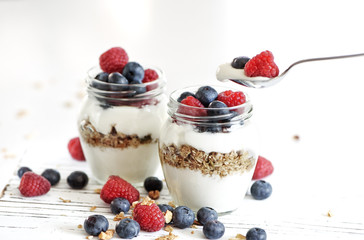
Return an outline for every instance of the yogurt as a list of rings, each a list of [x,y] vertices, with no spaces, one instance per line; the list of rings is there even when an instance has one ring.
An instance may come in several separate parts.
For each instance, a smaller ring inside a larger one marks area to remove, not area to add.
[[[249,77],[245,75],[245,73],[244,69],[237,69],[232,67],[231,64],[232,63],[226,63],[218,66],[216,73],[216,79],[223,82],[228,81],[231,79],[239,80],[252,81],[265,81],[270,79],[271,78],[263,77]]]

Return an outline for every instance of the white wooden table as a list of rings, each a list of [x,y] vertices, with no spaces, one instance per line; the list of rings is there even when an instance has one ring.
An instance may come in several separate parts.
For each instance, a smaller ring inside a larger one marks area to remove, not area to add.
[[[61,239],[85,239],[88,235],[81,226],[88,215],[102,214],[109,220],[110,228],[114,229],[117,222],[113,221],[114,216],[111,212],[108,205],[101,200],[95,190],[103,187],[93,180],[86,163],[72,160],[65,149],[63,156],[50,163],[30,166],[33,171],[40,173],[46,168],[54,168],[59,170],[61,174],[61,181],[56,185],[45,195],[37,197],[22,197],[18,189],[20,180],[14,171],[3,191],[3,195],[0,199],[0,225],[1,239]],[[269,199],[262,201],[253,200],[248,194],[241,204],[241,208],[230,214],[218,217],[220,221],[224,223],[226,231],[222,239],[230,239],[239,234],[245,235],[248,229],[255,227],[260,227],[266,230],[269,239],[364,239],[364,228],[362,203],[364,199],[362,195],[353,200],[347,196],[341,196],[340,201],[350,205],[351,210],[354,203],[358,209],[354,215],[343,213],[346,207],[325,205],[320,201],[315,200],[315,196],[307,193],[291,204],[281,200],[287,195],[279,196],[279,193],[275,192]],[[76,170],[82,170],[89,174],[91,180],[85,189],[77,190],[71,189],[66,182],[67,175]],[[173,234],[178,235],[180,239],[205,239],[200,226],[196,228],[180,229],[175,228]],[[141,231],[137,239],[155,239],[169,233],[163,230],[153,233],[149,233]],[[172,200],[165,185],[158,203],[168,203]],[[31,164],[35,159],[27,159],[26,153],[18,166]],[[278,189],[275,185],[275,178],[273,174],[268,180],[272,182],[274,190]],[[137,187],[142,196],[146,196],[146,191],[141,187]],[[114,238],[119,238],[115,233]]]

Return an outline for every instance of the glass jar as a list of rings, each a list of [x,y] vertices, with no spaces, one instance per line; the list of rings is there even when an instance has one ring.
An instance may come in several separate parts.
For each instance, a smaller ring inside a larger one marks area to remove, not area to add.
[[[140,184],[144,181],[146,177],[154,175],[160,166],[158,155],[158,147],[157,142],[159,137],[161,125],[167,117],[166,112],[165,80],[163,73],[160,69],[152,68],[158,73],[159,77],[157,80],[151,82],[139,84],[114,84],[101,81],[94,77],[102,71],[98,68],[92,68],[89,72],[86,80],[87,86],[87,95],[82,105],[78,120],[78,125],[82,149],[83,149],[85,157],[93,175],[98,182],[105,183],[110,175],[117,175],[133,184]]]
[[[187,206],[196,211],[202,207],[212,207],[219,213],[231,212],[240,206],[251,182],[258,156],[258,139],[256,129],[251,120],[253,108],[248,95],[245,103],[234,107],[218,108],[201,108],[184,105],[177,101],[182,92],[195,93],[199,87],[189,87],[171,93],[168,105],[168,118],[162,128],[159,140],[159,154],[162,168],[169,191],[176,204]],[[219,93],[228,89],[222,87],[212,86]],[[211,111],[221,111],[213,114]]]

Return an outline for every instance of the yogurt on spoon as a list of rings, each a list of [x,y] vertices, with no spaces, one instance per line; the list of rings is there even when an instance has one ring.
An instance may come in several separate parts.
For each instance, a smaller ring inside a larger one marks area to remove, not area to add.
[[[247,57],[239,57],[234,59],[231,63],[227,63],[221,64],[218,68],[216,72],[216,78],[220,81],[228,81],[230,80],[243,85],[250,87],[256,87],[255,83],[262,82],[266,82],[279,75],[279,71],[278,66],[274,63],[274,59],[273,54],[269,51],[264,51],[251,59]]]

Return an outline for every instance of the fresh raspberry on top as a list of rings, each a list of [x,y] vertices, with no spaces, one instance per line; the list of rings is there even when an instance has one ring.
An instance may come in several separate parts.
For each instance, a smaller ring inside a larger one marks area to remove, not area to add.
[[[99,62],[100,66],[103,71],[108,73],[117,72],[122,72],[124,66],[128,63],[129,59],[129,58],[126,52],[123,48],[119,47],[115,47],[108,50],[102,54],[99,58]]]
[[[206,116],[207,114],[206,109],[204,109],[204,106],[199,100],[192,96],[187,96],[186,98],[181,101],[181,104],[178,110],[178,112],[186,115],[197,116]],[[184,106],[184,105],[188,105],[189,106]]]
[[[155,70],[151,69],[145,69],[144,73],[144,77],[142,81],[144,83],[150,82],[155,80],[159,77],[157,72]]]
[[[50,190],[51,186],[50,182],[45,178],[44,177],[30,171],[25,173],[24,174],[21,179],[19,187],[20,192],[23,196],[28,197],[38,196],[46,194],[49,190]]]
[[[273,166],[271,162],[265,158],[261,156],[259,156],[257,162],[255,170],[252,179],[255,180],[261,179],[271,174],[272,174],[273,170],[274,170]]]
[[[67,147],[68,147],[69,152],[73,159],[81,161],[85,161],[84,153],[83,152],[80,141],[79,137],[75,137],[70,140]]]
[[[274,63],[274,59],[273,54],[269,51],[267,50],[257,55],[248,61],[244,67],[245,75],[249,77],[255,77],[259,76],[266,77],[270,78],[278,76],[279,72],[278,66]]]
[[[102,189],[100,194],[100,198],[107,203],[109,203],[116,198],[124,198],[128,200],[131,205],[134,201],[140,200],[139,199],[140,194],[137,189],[133,187],[130,183],[123,179],[117,176],[110,176],[108,180],[104,185]]]
[[[246,101],[246,97],[244,93],[240,91],[233,92],[232,90],[226,90],[226,91],[219,93],[217,99],[218,100],[224,103],[229,107],[232,107],[240,105],[245,103]]]
[[[143,201],[137,204],[134,209],[132,215],[134,220],[138,222],[140,226],[141,230],[143,230],[149,232],[153,232],[158,231],[164,227],[165,223],[165,219],[164,215],[160,209],[153,200],[152,201],[149,197],[145,197]]]
[[[154,81],[158,79],[159,78],[158,74],[155,70],[151,69],[146,69],[144,72],[144,77],[142,81],[142,83],[146,83]],[[151,84],[147,86],[147,91],[149,91],[157,88],[158,86],[158,84]]]

